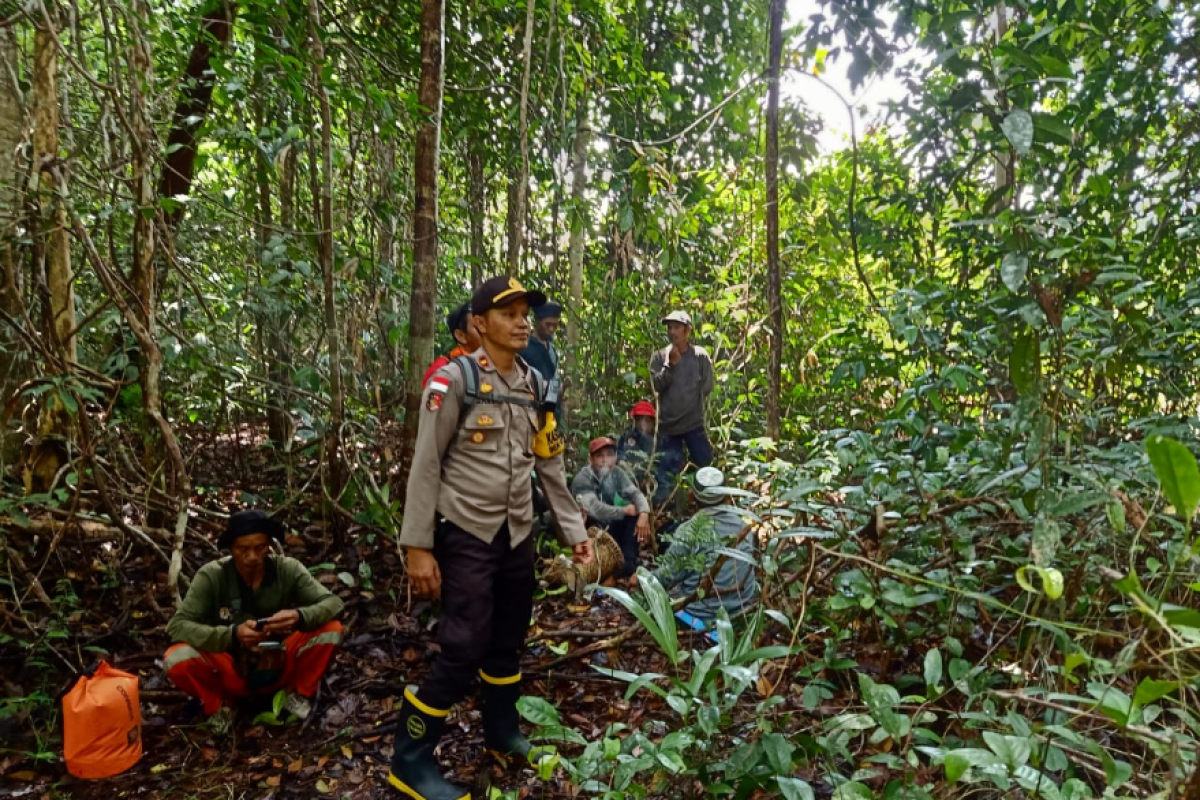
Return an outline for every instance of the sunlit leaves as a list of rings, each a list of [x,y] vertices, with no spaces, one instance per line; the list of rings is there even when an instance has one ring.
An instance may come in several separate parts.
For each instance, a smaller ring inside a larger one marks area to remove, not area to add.
[[[1001,128],[1014,149],[1020,156],[1028,152],[1033,143],[1034,137],[1034,126],[1033,119],[1029,112],[1021,109],[1016,109],[1009,113],[1001,124]]]

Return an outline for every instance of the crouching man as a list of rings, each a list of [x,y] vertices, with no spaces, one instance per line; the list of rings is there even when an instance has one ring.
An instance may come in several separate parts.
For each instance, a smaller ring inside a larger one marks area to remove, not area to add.
[[[694,496],[700,507],[699,511],[677,529],[670,547],[660,560],[658,569],[652,573],[673,598],[692,597],[721,557],[720,549],[734,547],[743,557],[726,556],[703,597],[691,600],[676,616],[691,627],[702,630],[713,628],[719,608],[725,608],[731,619],[749,611],[758,600],[759,590],[755,577],[756,549],[753,531],[742,535],[746,527],[752,524],[752,519],[733,504],[733,496],[752,497],[751,493],[725,485],[724,473],[713,467],[703,467],[696,473]]]
[[[307,717],[320,680],[342,639],[343,625],[336,621],[344,602],[317,581],[299,560],[271,553],[270,541],[283,539],[284,525],[261,511],[249,510],[234,513],[218,542],[222,549],[228,548],[231,555],[211,562],[198,569],[183,603],[166,628],[175,643],[165,654],[164,667],[170,680],[185,693],[199,700],[206,715],[220,714],[226,728],[238,701],[254,696],[273,695],[281,688],[288,692],[285,709],[298,719]]]

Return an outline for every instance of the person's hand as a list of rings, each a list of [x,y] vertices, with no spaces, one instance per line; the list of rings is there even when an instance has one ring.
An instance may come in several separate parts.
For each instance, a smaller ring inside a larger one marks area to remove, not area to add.
[[[668,356],[668,362],[671,366],[677,364],[680,360],[682,355],[677,345],[673,345]]]
[[[266,638],[266,633],[257,630],[255,620],[247,620],[239,625],[236,630],[236,635],[239,642],[242,646],[250,648],[256,647],[260,642]]]
[[[635,526],[635,534],[639,543],[643,544],[647,543],[651,535],[651,531],[648,512],[639,514]]]
[[[583,565],[591,563],[593,556],[593,543],[591,539],[587,539],[578,543],[573,546],[573,561],[578,564]]]
[[[639,583],[636,571],[627,578],[627,584],[628,588],[633,589],[638,587]]]
[[[633,504],[629,504],[624,507],[623,511],[625,516],[636,516],[638,513],[636,506]]]
[[[408,573],[410,585],[415,593],[420,596],[435,598],[439,596],[441,581],[440,571],[436,559],[430,549],[411,547],[406,547],[408,562]]]
[[[300,613],[294,609],[284,609],[267,618],[265,627],[260,630],[266,634],[289,635],[297,630],[300,620]]]

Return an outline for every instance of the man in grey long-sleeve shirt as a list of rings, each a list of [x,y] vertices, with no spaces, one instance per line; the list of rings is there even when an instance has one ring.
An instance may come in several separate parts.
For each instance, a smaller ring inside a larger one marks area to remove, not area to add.
[[[678,476],[685,464],[684,449],[686,445],[688,459],[703,468],[712,462],[713,452],[705,430],[704,403],[715,384],[712,359],[705,349],[690,342],[692,327],[690,315],[684,311],[674,311],[664,318],[670,345],[655,352],[651,358],[650,369],[654,389],[658,396],[658,426],[660,459],[656,473],[657,487],[653,498],[656,505],[666,501],[674,489]]]
[[[576,476],[571,485],[571,491],[588,515],[588,524],[607,530],[620,547],[624,558],[624,565],[614,575],[618,578],[627,578],[635,572],[639,554],[639,543],[647,540],[650,534],[649,514],[650,506],[645,496],[625,471],[616,467],[616,442],[609,437],[598,437],[589,444],[589,463]]]
[[[754,533],[739,537],[748,525],[752,524],[752,518],[732,504],[732,495],[749,495],[746,491],[724,487],[724,474],[716,468],[706,467],[697,472],[694,494],[701,508],[695,515],[676,530],[671,547],[660,560],[660,566],[653,574],[674,598],[692,596],[721,557],[720,548],[735,547],[742,557],[726,556],[705,595],[687,604],[684,610],[711,628],[719,609],[724,607],[732,618],[744,613],[757,601],[759,590],[755,576],[756,555]]]

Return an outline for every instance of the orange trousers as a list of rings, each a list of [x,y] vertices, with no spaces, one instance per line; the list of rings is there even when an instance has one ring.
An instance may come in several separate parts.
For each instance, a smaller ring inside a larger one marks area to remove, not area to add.
[[[212,715],[223,705],[231,706],[252,694],[275,694],[280,688],[312,698],[336,648],[342,643],[343,627],[340,622],[332,621],[314,631],[292,633],[284,640],[285,666],[279,679],[271,685],[252,691],[245,678],[237,672],[233,656],[228,653],[204,652],[184,643],[177,643],[168,649],[164,657],[164,668],[170,680],[183,692],[202,701],[205,714]]]

